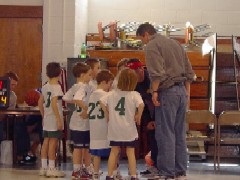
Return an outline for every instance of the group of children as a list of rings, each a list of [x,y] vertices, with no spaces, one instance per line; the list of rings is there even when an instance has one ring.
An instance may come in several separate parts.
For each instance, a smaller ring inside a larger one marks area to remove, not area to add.
[[[113,75],[109,70],[100,70],[100,62],[96,59],[87,59],[86,63],[80,62],[75,64],[72,70],[73,74],[77,81],[64,95],[59,84],[58,79],[61,73],[60,63],[52,62],[46,66],[46,70],[49,80],[42,88],[42,94],[38,103],[40,111],[43,117],[43,131],[44,141],[42,146],[41,155],[42,166],[40,170],[40,175],[51,177],[64,177],[65,173],[56,169],[55,165],[56,151],[58,139],[61,138],[61,134],[63,129],[63,122],[61,98],[68,103],[74,103],[75,109],[71,117],[69,127],[74,148],[73,153],[73,166],[72,179],[88,179],[99,180],[101,174],[100,169],[101,157],[108,157],[108,174],[106,177],[107,180],[112,180],[119,176],[117,169],[119,153],[122,146],[126,147],[126,153],[128,158],[129,168],[129,172],[131,176],[131,180],[137,180],[136,169],[135,148],[138,137],[136,123],[140,126],[144,104],[141,96],[138,92],[134,91],[138,81],[135,71],[125,67],[126,62],[122,60],[119,65],[119,72],[115,79]]]

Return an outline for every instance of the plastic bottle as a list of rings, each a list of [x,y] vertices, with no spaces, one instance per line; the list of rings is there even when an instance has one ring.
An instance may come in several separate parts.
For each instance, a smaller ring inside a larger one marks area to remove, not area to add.
[[[82,42],[81,53],[80,57],[82,58],[86,58],[86,45],[87,44],[83,43]]]

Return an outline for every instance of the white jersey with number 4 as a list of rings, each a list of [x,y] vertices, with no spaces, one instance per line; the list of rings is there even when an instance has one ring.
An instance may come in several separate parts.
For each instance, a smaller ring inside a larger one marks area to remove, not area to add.
[[[89,102],[88,113],[89,117],[90,129],[90,149],[104,149],[109,148],[109,142],[107,139],[108,126],[107,123],[103,110],[101,109],[99,101],[101,97],[102,97],[106,95],[108,93],[101,89],[97,89],[90,95]]]
[[[50,84],[47,82],[42,88],[42,93],[44,100],[44,105],[43,103],[44,109],[43,126],[43,130],[50,131],[57,131],[58,129],[57,122],[55,114],[51,105],[52,101],[52,98],[57,96],[58,98],[57,104],[58,110],[63,124],[62,102],[62,99],[63,93],[60,85],[58,84]]]
[[[140,106],[138,105],[143,104],[143,101],[141,96],[138,92],[134,91],[121,91],[117,89],[110,92],[105,96],[100,99],[102,103],[108,106],[109,113],[108,134],[108,140],[113,141],[121,141],[125,142],[129,141],[133,141],[138,138],[138,134],[135,121],[135,117],[136,109]]]

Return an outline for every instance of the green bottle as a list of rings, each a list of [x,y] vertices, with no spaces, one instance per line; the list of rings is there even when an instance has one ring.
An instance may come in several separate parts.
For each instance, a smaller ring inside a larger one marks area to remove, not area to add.
[[[86,45],[87,44],[83,43],[82,42],[81,53],[80,57],[82,58],[86,58]]]

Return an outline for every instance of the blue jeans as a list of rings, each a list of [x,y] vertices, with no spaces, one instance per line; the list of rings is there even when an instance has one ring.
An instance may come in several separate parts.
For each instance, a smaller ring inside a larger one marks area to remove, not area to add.
[[[157,143],[158,148],[157,165],[160,175],[169,176],[173,176],[181,174],[185,174],[187,169],[187,155],[186,142],[185,117],[187,102],[186,90],[184,85],[176,85],[166,89],[162,89],[158,94],[158,99],[161,105],[155,108],[155,124],[156,122],[155,136]]]

